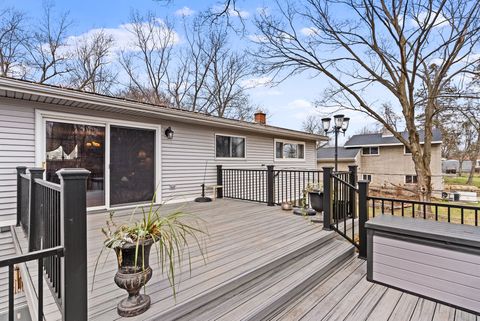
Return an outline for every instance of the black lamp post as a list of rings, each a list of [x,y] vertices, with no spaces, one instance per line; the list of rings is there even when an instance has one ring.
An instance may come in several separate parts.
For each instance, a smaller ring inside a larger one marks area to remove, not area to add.
[[[334,123],[331,129],[330,128],[331,118],[322,118],[322,126],[325,134],[334,133],[335,135],[335,172],[339,171],[338,170],[338,133],[345,133],[348,128],[350,118],[346,117],[342,114],[337,114],[339,115],[334,115],[333,120],[334,118]]]

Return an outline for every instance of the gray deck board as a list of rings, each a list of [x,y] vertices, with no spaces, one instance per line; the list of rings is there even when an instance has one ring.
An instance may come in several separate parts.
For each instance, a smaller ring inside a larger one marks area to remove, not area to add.
[[[165,277],[157,267],[154,250],[152,252],[151,264],[154,270],[153,278],[146,287],[147,293],[151,294],[152,307],[140,317],[128,320],[149,320],[159,313],[197,297],[222,285],[229,281],[286,253],[332,233],[321,230],[321,225],[310,223],[308,219],[292,215],[291,212],[283,212],[277,207],[268,207],[264,204],[227,200],[218,200],[209,204],[191,203],[184,205],[164,205],[162,213],[179,207],[184,211],[193,214],[204,220],[210,236],[206,238],[207,250],[207,261],[206,265],[197,249],[192,249],[192,273],[190,274],[184,262],[176,299],[172,297],[172,292]],[[89,293],[89,320],[109,320],[120,319],[116,312],[116,303],[126,296],[126,292],[117,288],[113,281],[113,277],[116,271],[115,258],[112,252],[104,267],[98,268],[93,292]],[[101,248],[103,237],[99,230],[106,218],[105,212],[88,215],[89,281],[91,285],[95,260]],[[116,212],[114,217],[120,219],[129,217],[129,210]]]
[[[479,316],[406,293],[378,284],[371,283],[366,280],[366,262],[355,257],[346,263],[324,281],[292,303],[271,320],[277,321],[316,320],[339,320],[360,321],[364,320],[375,321],[399,320],[422,321],[455,321],[459,320],[472,321],[480,321]]]

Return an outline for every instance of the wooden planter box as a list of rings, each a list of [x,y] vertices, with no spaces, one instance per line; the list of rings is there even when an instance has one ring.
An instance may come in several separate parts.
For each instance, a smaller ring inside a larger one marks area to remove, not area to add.
[[[366,222],[367,234],[367,280],[372,281],[408,292],[474,313],[480,313],[480,228],[478,227],[387,215],[381,215]]]

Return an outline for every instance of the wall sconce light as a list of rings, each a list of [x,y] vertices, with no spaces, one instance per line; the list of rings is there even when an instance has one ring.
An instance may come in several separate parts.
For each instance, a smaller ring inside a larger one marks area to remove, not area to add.
[[[165,136],[169,139],[173,139],[174,133],[175,132],[171,129],[170,125],[165,131]]]

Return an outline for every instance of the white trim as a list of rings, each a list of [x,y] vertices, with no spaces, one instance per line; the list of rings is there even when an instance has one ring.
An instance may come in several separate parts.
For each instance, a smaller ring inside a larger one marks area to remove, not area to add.
[[[367,147],[384,146],[404,146],[404,144],[400,143],[395,143],[385,144],[381,143],[379,144],[372,144],[354,145],[344,145],[345,148],[358,148]],[[441,141],[432,141],[431,144],[440,144],[443,142]],[[423,142],[419,143],[422,145],[425,143]]]
[[[280,139],[274,138],[273,147],[274,161],[285,162],[289,162],[302,161],[302,162],[306,161],[306,153],[307,151],[306,146],[306,142],[304,141],[299,141],[284,139]],[[282,143],[302,145],[304,146],[304,149],[303,158],[277,158],[276,153],[276,145],[277,141]]]
[[[214,159],[217,160],[227,161],[230,160],[247,160],[247,137],[245,136],[233,134],[219,133],[214,133]],[[245,146],[244,147],[244,157],[217,157],[216,154],[216,148],[217,150],[216,141],[216,137],[219,136],[230,137],[239,138],[243,138]]]
[[[84,124],[105,127],[105,165],[104,172],[105,178],[104,183],[105,205],[88,208],[89,212],[99,209],[118,209],[122,207],[111,206],[110,201],[110,147],[110,126],[117,126],[153,130],[156,132],[155,137],[155,176],[154,180],[157,194],[155,204],[161,204],[162,198],[161,173],[161,146],[162,124],[155,124],[121,120],[112,118],[100,117],[96,117],[72,114],[36,109],[35,112],[35,147],[35,162],[40,168],[45,160],[46,155],[45,148],[45,135],[46,121],[54,121],[68,123]]]
[[[374,145],[376,146],[366,146],[361,148],[361,152],[360,150],[362,156],[370,157],[373,156],[380,156],[380,146]],[[377,147],[377,149],[378,153],[376,154],[364,154],[363,152],[363,148],[369,148],[370,152],[372,148],[374,148]]]

